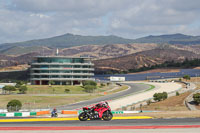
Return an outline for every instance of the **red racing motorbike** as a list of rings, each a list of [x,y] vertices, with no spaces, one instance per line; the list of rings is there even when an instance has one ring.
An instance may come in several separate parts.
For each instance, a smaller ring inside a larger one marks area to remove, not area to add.
[[[85,121],[89,119],[92,120],[100,120],[102,119],[106,121],[110,121],[112,119],[113,115],[111,112],[111,110],[107,102],[103,102],[105,103],[99,103],[94,106],[90,108],[86,107],[83,107],[83,112],[79,114],[78,118],[79,118],[80,121]]]

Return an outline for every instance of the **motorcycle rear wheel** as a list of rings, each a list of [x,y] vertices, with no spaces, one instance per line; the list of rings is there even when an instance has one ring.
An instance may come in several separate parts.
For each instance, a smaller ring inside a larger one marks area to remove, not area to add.
[[[107,111],[103,113],[102,119],[105,121],[110,121],[112,119],[113,115],[110,111]]]
[[[88,117],[88,115],[84,112],[81,113],[81,115],[80,113],[78,117],[80,121],[87,121]]]

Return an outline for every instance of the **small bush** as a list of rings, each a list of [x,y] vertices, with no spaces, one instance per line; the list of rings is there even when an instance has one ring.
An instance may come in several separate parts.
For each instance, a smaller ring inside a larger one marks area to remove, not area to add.
[[[8,112],[19,111],[21,109],[22,105],[22,103],[18,100],[14,99],[14,100],[9,101],[7,105],[7,110]]]
[[[92,93],[96,88],[96,86],[91,85],[88,85],[84,86],[85,91],[89,93]]]
[[[20,93],[25,94],[28,89],[26,86],[20,86],[19,91]]]
[[[178,91],[176,92],[176,96],[179,96],[180,95]]]
[[[168,98],[168,96],[167,92],[163,92],[162,95],[162,100],[164,100]]]
[[[101,83],[100,86],[103,87],[106,85],[103,83]]]
[[[69,93],[71,91],[69,89],[65,89],[65,93]]]
[[[185,75],[184,74],[183,79],[188,80],[190,80],[190,76],[189,75]]]
[[[199,105],[200,103],[200,93],[195,93],[197,94],[193,94],[193,98],[195,103]]]
[[[83,81],[83,86],[84,86],[88,85],[97,86],[97,83],[96,82],[91,80],[86,80],[88,81]]]

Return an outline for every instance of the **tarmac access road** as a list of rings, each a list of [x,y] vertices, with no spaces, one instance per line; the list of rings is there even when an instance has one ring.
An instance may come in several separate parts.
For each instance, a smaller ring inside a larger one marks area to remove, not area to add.
[[[101,97],[89,100],[80,102],[74,104],[59,106],[60,107],[55,107],[59,110],[72,110],[79,109],[85,106],[90,105],[103,101],[107,101],[122,97],[127,96],[125,95],[130,95],[131,93],[135,93],[137,92],[146,90],[150,88],[150,86],[146,84],[130,83],[124,83],[122,84],[127,85],[131,87],[127,90],[116,93],[110,95],[106,95]]]

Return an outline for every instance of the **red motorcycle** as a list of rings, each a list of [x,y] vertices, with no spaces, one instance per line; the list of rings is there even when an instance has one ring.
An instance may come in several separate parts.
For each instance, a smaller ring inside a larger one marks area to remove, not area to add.
[[[85,121],[89,119],[92,120],[96,120],[100,119],[100,120],[102,119],[106,121],[110,121],[112,119],[113,115],[111,112],[111,110],[107,102],[103,102],[105,103],[99,103],[92,107],[91,108],[83,107],[83,112],[79,114],[78,118],[79,118],[80,121]]]

